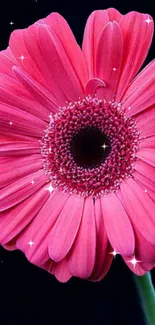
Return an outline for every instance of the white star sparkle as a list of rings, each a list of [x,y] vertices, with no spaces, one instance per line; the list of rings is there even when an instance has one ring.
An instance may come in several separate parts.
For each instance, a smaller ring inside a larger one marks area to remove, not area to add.
[[[117,69],[114,67],[112,70],[115,72]]]
[[[144,189],[144,192],[147,193],[147,189]]]
[[[50,183],[49,187],[45,188],[46,191],[47,189],[50,193],[51,194],[52,193],[54,189],[51,184],[52,183]]]
[[[139,262],[141,262],[135,258],[135,255],[132,260],[128,260],[129,263],[130,261],[131,265],[132,263],[135,269],[136,264]]]
[[[35,183],[33,179],[31,182],[32,185]]]
[[[23,62],[25,58],[23,54],[19,57]]]
[[[101,147],[105,150],[108,146],[104,143]]]
[[[34,243],[31,239],[28,243],[28,244],[31,248],[34,244]]]
[[[9,24],[12,26],[13,24],[14,26],[14,22],[12,20]]]
[[[114,251],[109,254],[111,254],[115,257],[118,253],[119,252],[116,252],[115,248]]]
[[[146,20],[144,20],[148,25],[152,22],[154,21],[148,17]]]
[[[14,123],[11,121],[8,123],[11,125]]]

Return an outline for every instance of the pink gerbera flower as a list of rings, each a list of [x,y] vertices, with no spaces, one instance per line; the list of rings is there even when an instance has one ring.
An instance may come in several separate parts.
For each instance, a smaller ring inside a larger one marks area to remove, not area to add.
[[[64,283],[72,276],[98,281],[105,276],[111,264],[113,255],[120,253],[128,266],[138,275],[144,274],[154,266],[155,262],[155,110],[155,60],[148,65],[136,76],[149,50],[153,33],[153,21],[149,15],[131,12],[124,16],[114,9],[93,11],[88,20],[86,26],[81,50],[64,18],[57,13],[53,13],[26,29],[14,31],[10,38],[9,47],[0,53],[0,133],[1,137],[0,150],[0,212],[0,243],[8,249],[19,249],[24,252],[29,261],[47,270]]]

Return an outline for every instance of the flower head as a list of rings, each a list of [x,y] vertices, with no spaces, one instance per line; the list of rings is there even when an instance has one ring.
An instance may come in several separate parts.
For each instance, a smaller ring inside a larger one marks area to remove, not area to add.
[[[8,48],[0,53],[0,161],[1,167],[0,188],[0,243],[8,249],[19,249],[24,252],[28,260],[55,275],[60,281],[65,282],[72,276],[89,279],[95,281],[103,278],[111,265],[113,255],[120,253],[131,270],[141,276],[155,265],[155,220],[153,214],[155,206],[155,97],[154,93],[155,81],[155,62],[153,61],[137,74],[145,59],[150,46],[153,34],[153,21],[149,15],[131,12],[123,16],[116,9],[111,9],[95,11],[89,17],[85,27],[82,50],[78,45],[66,21],[58,13],[53,13],[44,19],[38,21],[27,29],[14,31],[11,35]]]

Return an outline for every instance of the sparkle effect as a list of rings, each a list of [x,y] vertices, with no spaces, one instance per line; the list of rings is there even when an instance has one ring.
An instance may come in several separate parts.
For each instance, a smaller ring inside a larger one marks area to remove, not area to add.
[[[13,24],[14,26],[14,22],[12,20],[9,24],[12,26]]]
[[[49,186],[50,187],[48,187],[44,189],[50,192],[50,195],[52,193],[54,189],[51,184],[51,182]]]
[[[23,54],[19,57],[23,62],[25,58]]]
[[[132,263],[135,269],[136,264],[140,262],[140,261],[135,258],[135,257],[134,255],[133,259],[128,261],[129,263],[130,261],[131,265]]]
[[[104,143],[101,147],[105,150],[108,146]]]
[[[52,116],[49,125],[46,130],[41,142],[41,152],[43,159],[43,164],[45,172],[49,177],[51,181],[49,189],[50,193],[54,188],[58,187],[64,191],[68,191],[71,193],[76,193],[86,197],[90,195],[93,197],[98,197],[111,191],[118,189],[121,181],[132,175],[134,160],[135,162],[135,153],[138,149],[139,135],[134,120],[126,117],[122,109],[121,103],[111,102],[107,102],[105,100],[100,100],[96,97],[87,96],[83,99],[73,103],[69,103],[66,107],[62,107],[58,113]],[[78,164],[71,149],[71,143],[75,137],[81,137],[81,132],[86,133],[90,132],[99,132],[107,140],[103,144],[103,149],[99,146],[98,152],[101,152],[100,163],[88,166]]]
[[[28,244],[31,248],[34,244],[34,243],[31,239],[28,243]]]
[[[148,25],[152,22],[154,21],[148,17],[145,21]]]
[[[119,255],[119,253],[115,251],[115,248],[114,251],[109,254],[111,254],[115,257],[118,253]]]

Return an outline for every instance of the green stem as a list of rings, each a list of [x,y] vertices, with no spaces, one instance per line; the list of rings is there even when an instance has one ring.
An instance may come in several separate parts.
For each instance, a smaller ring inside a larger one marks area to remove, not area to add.
[[[146,322],[147,325],[155,325],[155,291],[152,283],[151,276],[150,272],[149,272],[143,276],[138,276],[134,275],[133,274],[137,289],[138,292],[140,297],[142,310],[143,310]]]

